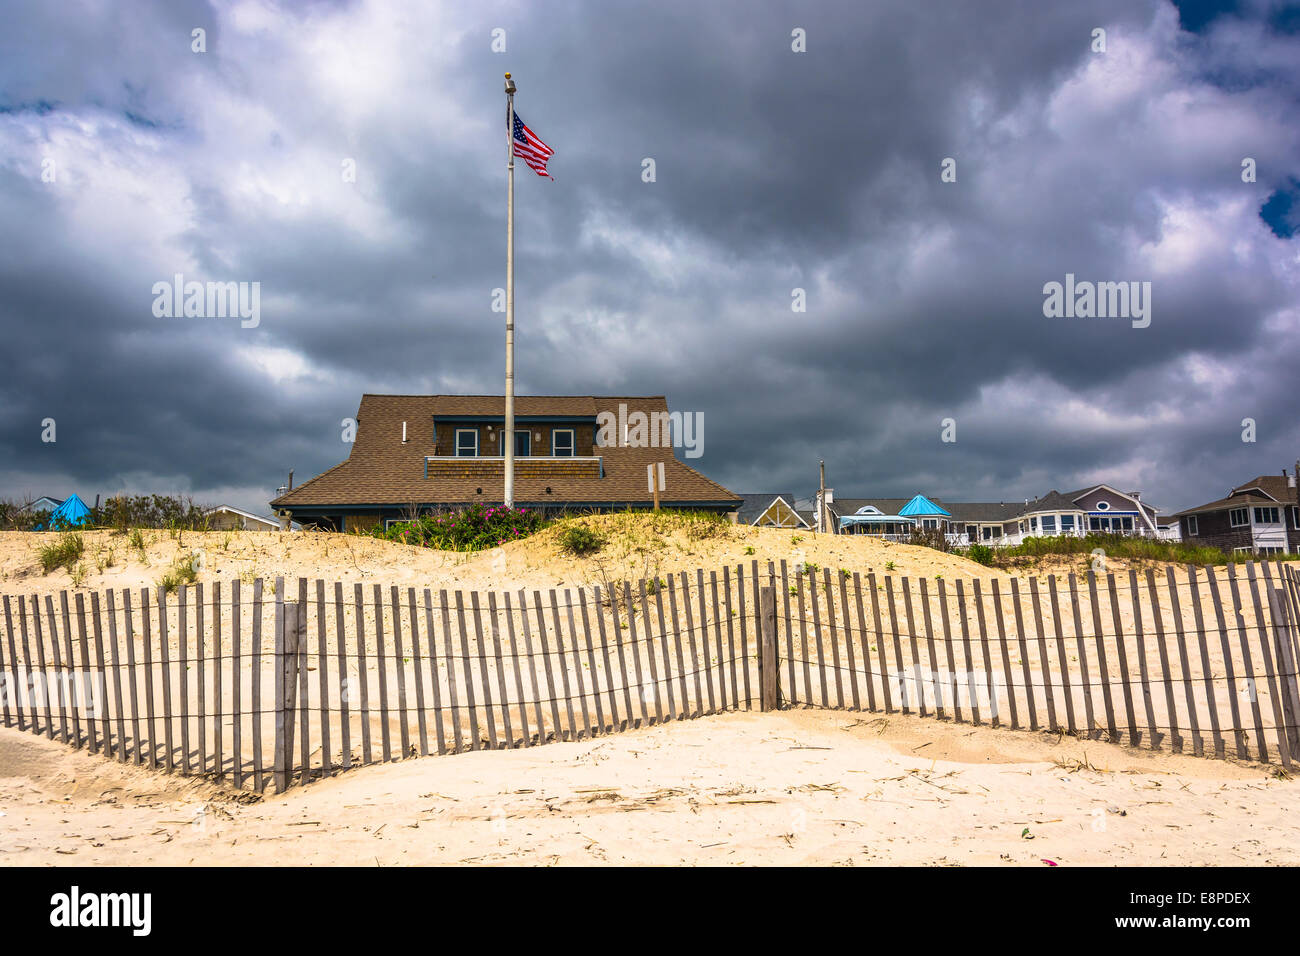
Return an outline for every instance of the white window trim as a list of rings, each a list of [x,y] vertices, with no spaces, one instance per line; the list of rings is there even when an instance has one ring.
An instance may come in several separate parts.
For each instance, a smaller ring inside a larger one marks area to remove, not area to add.
[[[576,429],[552,429],[552,447],[551,449],[552,457],[576,457]],[[570,446],[571,450],[569,454],[562,456],[557,453],[556,438],[561,433],[570,435]]]
[[[1249,506],[1229,509],[1229,519],[1231,528],[1250,527],[1251,510]],[[1233,516],[1234,512],[1243,512],[1245,515],[1245,520],[1239,523],[1233,520]]]
[[[1264,519],[1259,516],[1260,512],[1274,511],[1278,510],[1276,506],[1253,506],[1252,517],[1256,525],[1266,524],[1267,525],[1278,524],[1278,521],[1269,521]]]
[[[454,437],[454,457],[479,457],[479,434],[478,429],[456,429]],[[474,446],[473,455],[461,455],[461,449],[460,436],[467,433],[474,435]]]
[[[1290,505],[1287,510],[1292,514],[1292,530],[1300,530],[1300,505]]]
[[[1199,536],[1199,528],[1197,516],[1187,516],[1188,530],[1189,537]]]

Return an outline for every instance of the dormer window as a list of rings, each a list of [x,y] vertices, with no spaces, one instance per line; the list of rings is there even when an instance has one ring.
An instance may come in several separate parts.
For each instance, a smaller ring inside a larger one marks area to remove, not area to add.
[[[575,457],[575,429],[555,429],[552,434],[552,457]]]
[[[478,453],[478,429],[457,429],[455,435],[455,456],[460,457],[476,457]]]

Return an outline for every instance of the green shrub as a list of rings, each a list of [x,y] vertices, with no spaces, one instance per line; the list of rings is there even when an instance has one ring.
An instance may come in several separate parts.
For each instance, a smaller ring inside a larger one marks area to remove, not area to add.
[[[60,567],[66,568],[71,574],[74,567],[84,554],[85,546],[83,536],[78,532],[65,532],[55,542],[40,548],[38,554],[45,575]]]
[[[180,587],[194,582],[197,578],[196,556],[192,555],[187,558],[176,562],[169,571],[165,573],[159,583],[167,593],[172,593]]]
[[[462,511],[423,516],[411,521],[395,523],[385,530],[380,524],[369,532],[373,537],[421,547],[450,551],[476,551],[488,549],[530,536],[546,527],[548,523],[539,511],[492,506],[475,505]]]
[[[596,553],[602,549],[606,542],[604,537],[594,530],[583,524],[576,523],[567,525],[560,530],[557,539],[561,551],[574,556],[581,557]]]
[[[969,549],[968,555],[970,559],[982,565],[991,566],[994,558],[993,549],[989,546],[977,543],[971,545]]]

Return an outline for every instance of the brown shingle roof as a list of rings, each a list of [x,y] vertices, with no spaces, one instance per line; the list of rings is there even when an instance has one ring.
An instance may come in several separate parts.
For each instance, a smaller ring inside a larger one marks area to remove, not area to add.
[[[362,505],[453,504],[500,501],[504,496],[502,475],[458,479],[425,477],[425,457],[435,454],[432,423],[435,416],[494,416],[504,414],[503,396],[410,396],[365,394],[359,407],[356,439],[348,459],[271,502],[275,508],[312,508]],[[596,450],[604,459],[604,478],[587,478],[559,472],[530,476],[524,469],[516,473],[515,501],[548,504],[651,503],[647,487],[647,464],[664,462],[666,491],[659,496],[665,505],[705,502],[740,505],[740,497],[676,459],[669,448],[602,447]],[[604,410],[617,415],[620,404],[647,413],[668,411],[665,397],[523,396],[516,398],[516,415],[595,417]],[[407,422],[407,443],[402,442],[402,422]]]
[[[1296,502],[1296,489],[1288,485],[1288,479],[1280,475],[1266,475],[1257,477],[1233,489],[1234,492],[1243,491],[1247,489],[1258,489],[1279,502],[1291,504]]]

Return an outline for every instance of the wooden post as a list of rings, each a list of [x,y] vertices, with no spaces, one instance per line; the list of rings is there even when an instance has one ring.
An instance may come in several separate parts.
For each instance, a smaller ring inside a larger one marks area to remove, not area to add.
[[[761,629],[759,645],[759,669],[761,693],[760,708],[764,711],[773,711],[779,708],[779,665],[776,634],[776,608],[775,589],[769,586],[761,588],[759,614]]]
[[[275,729],[274,764],[277,792],[283,793],[288,788],[293,757],[293,726],[298,675],[297,671],[298,651],[305,615],[300,615],[300,604],[295,601],[284,601],[275,637]],[[283,592],[283,585],[277,586],[277,597]]]

